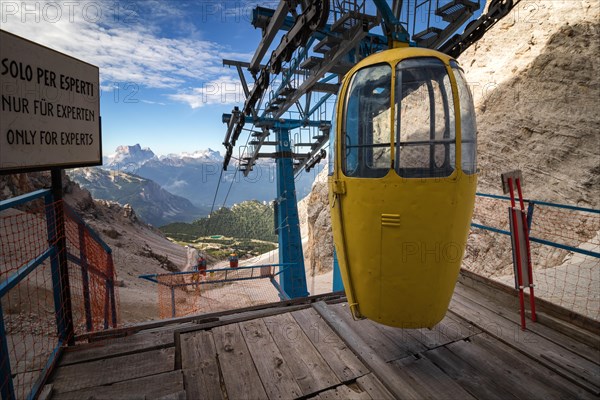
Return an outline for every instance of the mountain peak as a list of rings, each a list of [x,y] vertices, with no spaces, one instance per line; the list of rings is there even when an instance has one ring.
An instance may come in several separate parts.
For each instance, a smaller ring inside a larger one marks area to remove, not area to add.
[[[159,160],[175,160],[179,161],[184,160],[188,161],[211,162],[219,162],[223,160],[223,158],[219,152],[209,148],[205,150],[199,150],[192,152],[171,153],[165,156],[161,156]]]
[[[139,143],[136,144],[131,146],[129,145],[121,145],[116,148],[116,154],[123,153],[131,154],[144,153],[150,154],[153,156],[155,155],[152,150],[148,147],[144,147],[143,149]]]
[[[106,157],[104,164],[108,166],[112,169],[116,168],[121,169],[132,170],[139,167],[147,161],[157,158],[153,151],[149,147],[142,148],[139,143],[134,145],[122,145],[117,147],[114,154]]]

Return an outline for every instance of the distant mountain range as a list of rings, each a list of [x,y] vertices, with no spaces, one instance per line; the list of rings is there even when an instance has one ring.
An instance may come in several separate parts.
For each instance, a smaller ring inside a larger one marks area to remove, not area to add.
[[[155,226],[160,226],[174,222],[190,222],[209,214],[218,185],[220,190],[215,203],[215,209],[219,209],[227,198],[225,205],[229,206],[250,200],[271,202],[276,196],[276,168],[273,160],[259,160],[252,173],[247,177],[235,172],[237,164],[233,164],[221,175],[223,158],[219,152],[211,149],[162,156],[158,156],[149,148],[143,148],[138,144],[131,146],[118,146],[114,154],[104,157],[103,167],[74,169],[68,172],[72,179],[91,192],[95,198],[116,201],[123,205],[129,203],[141,218]],[[322,166],[308,173],[302,173],[296,180],[296,192],[298,201],[310,192],[314,179]]]
[[[221,175],[223,158],[219,152],[211,149],[203,150],[190,153],[171,154],[158,157],[150,148],[143,148],[137,144],[132,146],[119,146],[116,150],[115,154],[105,157],[103,168],[131,173],[154,181],[173,194],[187,198],[195,205],[199,207],[210,207]],[[229,195],[225,205],[228,206],[248,200],[271,201],[276,197],[276,168],[273,160],[259,160],[253,171],[248,177],[244,177],[242,173],[235,173],[236,165],[232,163],[227,171],[223,172],[216,205],[221,207],[228,191]],[[302,173],[296,180],[296,190],[297,198],[301,199],[310,192],[314,179],[321,168],[317,168],[309,173]],[[230,192],[229,188],[235,176],[235,180]]]
[[[103,167],[107,169],[116,170],[123,170],[129,172],[133,172],[147,162],[152,161],[157,161],[172,165],[182,165],[186,163],[203,163],[222,162],[223,159],[219,152],[211,149],[201,150],[191,153],[183,152],[179,154],[172,153],[165,156],[156,156],[154,152],[148,147],[143,148],[138,144],[131,146],[118,146],[114,154],[104,157],[103,162]]]
[[[100,168],[79,168],[68,171],[69,177],[83,187],[89,190],[94,198],[99,199],[116,201],[122,205],[130,204],[142,220],[155,226],[160,226],[174,222],[191,222],[208,213],[209,209],[195,206],[187,199],[170,193],[162,188],[154,181],[121,171],[111,171]]]

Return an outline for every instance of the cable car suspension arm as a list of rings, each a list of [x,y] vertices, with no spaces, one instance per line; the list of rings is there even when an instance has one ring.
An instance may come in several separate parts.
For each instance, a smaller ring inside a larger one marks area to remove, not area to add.
[[[486,14],[482,14],[478,19],[468,24],[465,30],[462,34],[457,34],[437,48],[440,51],[456,58],[463,52],[473,44],[482,38],[488,30],[504,17],[509,14],[511,10],[519,4],[521,0],[492,0]]]

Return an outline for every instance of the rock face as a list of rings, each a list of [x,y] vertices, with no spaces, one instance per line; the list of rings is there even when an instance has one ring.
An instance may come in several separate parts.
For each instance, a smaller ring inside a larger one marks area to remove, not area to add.
[[[90,191],[95,199],[112,200],[122,205],[129,204],[134,208],[142,220],[157,227],[173,222],[191,222],[208,213],[209,209],[200,209],[192,204],[188,199],[173,195],[151,180],[121,171],[115,170],[110,171],[102,168],[92,168],[88,167],[69,170],[68,174],[71,179],[86,189]]]
[[[598,193],[600,169],[598,156],[600,121],[596,113],[600,96],[598,49],[592,43],[598,39],[600,24],[579,23],[573,25],[565,24],[550,38],[545,49],[524,72],[499,86],[494,93],[481,104],[480,121],[480,162],[483,167],[479,189],[486,192],[499,192],[499,174],[508,169],[522,169],[527,196],[554,202],[565,203],[597,208],[600,204]]]
[[[313,185],[312,191],[303,201],[306,205],[306,218],[308,227],[307,232],[308,240],[305,252],[310,264],[308,267],[313,275],[326,272],[332,270],[333,254],[333,241],[331,227],[331,220],[328,201],[327,169],[324,169],[317,177]]]
[[[4,200],[37,190],[51,187],[51,177],[49,172],[33,172],[35,173],[3,175],[0,176],[0,200]],[[66,201],[78,212],[85,213],[95,209],[95,204],[89,192],[80,188],[77,184],[71,181],[68,177],[63,174],[63,191]],[[28,204],[21,207],[24,211],[28,209]]]
[[[461,55],[459,60],[464,69],[474,97],[478,120],[479,162],[480,174],[478,191],[500,194],[500,173],[514,169],[522,169],[524,177],[524,195],[529,198],[599,208],[600,204],[600,121],[597,104],[600,97],[599,29],[600,2],[589,0],[543,0],[534,2],[522,1],[514,11],[495,26],[478,42]],[[325,271],[331,268],[332,243],[326,179],[325,175],[319,177],[307,199],[308,231],[309,241],[306,252],[317,271]],[[481,252],[492,254],[495,245],[490,237],[467,249],[467,256],[472,258]],[[507,268],[511,260],[490,267],[496,271],[485,271],[491,275]]]
[[[26,174],[22,174],[0,175],[0,200],[2,200],[22,194],[30,192],[42,188],[51,186],[50,173],[36,172],[34,173]]]
[[[102,238],[111,247],[120,287],[119,293],[121,316],[121,323],[131,323],[158,318],[157,299],[157,289],[155,284],[138,278],[142,274],[165,273],[185,268],[185,248],[167,240],[161,232],[139,220],[132,207],[128,205],[122,206],[113,201],[93,200],[89,192],[64,175],[63,186],[65,200]],[[0,176],[0,200],[50,186],[50,175],[46,173],[32,173]],[[27,208],[19,207],[24,211],[32,211]],[[33,211],[40,208],[32,207]]]
[[[597,115],[597,104],[600,93],[598,46],[600,4],[596,1],[578,0],[545,0],[533,2],[523,2],[459,58],[474,96],[478,119],[480,176],[478,191],[500,193],[500,173],[512,169],[522,169],[524,178],[524,190],[526,197],[596,208],[600,207],[599,180],[599,143],[600,120]]]

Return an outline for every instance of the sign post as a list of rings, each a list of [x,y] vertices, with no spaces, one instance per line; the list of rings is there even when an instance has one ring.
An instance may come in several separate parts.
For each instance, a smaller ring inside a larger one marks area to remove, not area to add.
[[[63,204],[62,173],[61,168],[51,168],[51,179],[52,185],[51,189],[54,202],[54,216],[57,242],[56,243],[57,250],[56,255],[58,263],[58,272],[60,307],[61,308],[60,317],[63,319],[59,325],[63,330],[58,332],[61,340],[68,345],[73,345],[75,336],[70,293],[70,285],[67,254],[66,235],[66,231]]]
[[[519,291],[519,295],[521,319],[521,329],[526,330],[524,291],[525,287],[529,288],[530,296],[531,320],[536,323],[535,300],[529,234],[529,227],[527,213],[525,210],[521,187],[522,177],[521,170],[517,170],[501,174],[503,190],[505,194],[510,192],[511,205],[508,209],[509,215],[509,221],[513,254],[513,264],[515,276],[515,288]],[[516,207],[515,190],[515,185],[517,190],[519,201],[519,208]]]
[[[52,218],[50,235],[55,239],[55,253],[52,270],[55,287],[55,302],[60,340],[69,345],[74,344],[74,331],[68,265],[66,236],[63,204],[62,169],[102,164],[101,137],[101,125],[99,101],[99,68],[4,31],[0,30],[0,174],[21,173],[45,170],[51,170],[53,208],[48,218]]]

